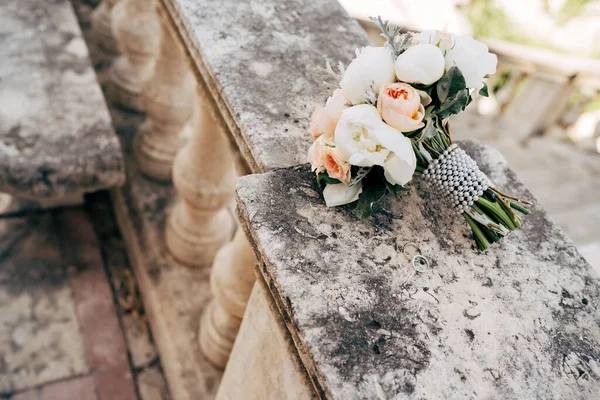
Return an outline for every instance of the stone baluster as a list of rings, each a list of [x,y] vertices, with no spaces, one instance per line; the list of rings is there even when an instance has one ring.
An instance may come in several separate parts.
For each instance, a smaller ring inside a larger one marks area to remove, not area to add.
[[[135,152],[140,169],[145,175],[160,181],[170,181],[173,161],[181,144],[181,133],[190,119],[194,108],[195,94],[195,78],[187,62],[184,52],[170,27],[164,22],[162,28],[162,35],[159,58],[156,64],[153,77],[145,86],[142,93],[142,103],[147,113],[147,119],[141,126],[136,137]]]
[[[234,224],[231,212],[226,208],[233,196],[237,177],[230,148],[227,140],[217,126],[208,109],[208,105],[204,104],[207,95],[201,94],[198,98],[198,105],[195,113],[193,130],[187,144],[178,152],[173,165],[173,183],[179,196],[179,202],[175,205],[167,222],[166,233],[166,245],[172,255],[182,263],[192,266],[210,266],[217,250],[232,237]]]
[[[121,55],[111,66],[111,85],[109,96],[114,103],[124,108],[139,112],[143,111],[141,97],[142,90],[147,81],[152,77],[156,55],[158,51],[160,36],[160,24],[156,10],[156,0],[121,0],[113,8],[111,13],[113,34],[117,41]]]
[[[255,281],[254,266],[257,262],[254,253],[243,232],[238,229],[233,240],[222,247],[216,256],[211,273],[211,291],[214,297],[205,310],[201,320],[199,336],[200,348],[207,358],[216,366],[224,368],[228,360],[236,337]]]
[[[112,33],[111,13],[112,7],[120,0],[103,0],[96,8],[93,12],[92,17],[92,37],[97,46],[106,52],[112,54],[118,54],[119,50],[115,39]]]

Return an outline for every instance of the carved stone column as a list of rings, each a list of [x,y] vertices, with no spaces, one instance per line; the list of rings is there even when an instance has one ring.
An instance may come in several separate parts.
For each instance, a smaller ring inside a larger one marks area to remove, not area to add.
[[[122,0],[113,7],[111,14],[113,34],[117,41],[122,56],[115,60],[111,67],[111,85],[109,96],[114,103],[122,107],[135,111],[143,111],[141,96],[142,89],[153,73],[156,55],[158,51],[160,36],[160,24],[156,11],[156,0]]]
[[[257,262],[254,253],[243,232],[238,229],[233,240],[222,247],[216,255],[211,274],[211,291],[214,297],[203,314],[200,326],[199,339],[201,350],[211,362],[220,368],[224,368],[227,363],[245,311],[255,280],[254,267]]]
[[[160,55],[155,68],[153,77],[145,86],[142,93],[142,104],[147,113],[147,118],[140,128],[136,137],[135,152],[140,169],[145,175],[160,181],[171,181],[172,166],[181,142],[181,133],[192,116],[195,102],[195,77],[190,69],[180,44],[167,24],[163,22]]]
[[[114,6],[119,0],[103,0],[96,8],[93,12],[91,20],[92,24],[92,37],[97,46],[106,52],[115,55],[119,54],[119,50],[115,39],[112,32],[112,24],[111,11]]]
[[[222,132],[217,127],[204,102],[206,97],[200,94],[194,121],[194,129],[187,143],[177,154],[173,167],[173,183],[178,193],[180,200],[174,207],[167,222],[166,233],[166,245],[172,255],[182,263],[192,266],[209,266],[213,261],[215,253],[226,242],[231,239],[234,224],[232,215],[226,207],[233,197],[237,177],[230,148]]]

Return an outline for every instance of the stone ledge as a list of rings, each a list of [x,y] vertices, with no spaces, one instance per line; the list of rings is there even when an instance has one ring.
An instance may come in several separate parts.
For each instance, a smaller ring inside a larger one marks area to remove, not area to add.
[[[69,0],[43,1],[23,0],[3,4],[0,20],[3,30],[0,40],[0,156],[0,190],[20,197],[32,199],[59,199],[118,185],[124,181],[124,175],[121,151],[104,99],[88,56],[88,52]]]
[[[309,169],[302,167],[240,178],[237,191],[240,219],[264,266],[261,271],[279,307],[314,385],[329,398],[446,398],[454,397],[501,398],[594,398],[600,389],[600,284],[593,271],[566,236],[536,202],[521,228],[482,254],[475,250],[466,222],[432,197],[425,182],[415,178],[414,188],[405,197],[385,200],[370,220],[356,220],[346,208],[326,209]],[[533,198],[497,151],[473,142],[462,144],[499,188],[526,198]],[[432,264],[428,272],[416,275],[400,251],[407,242],[416,243]]]
[[[278,0],[264,0],[259,3],[230,0],[215,2],[202,2],[186,0],[161,0],[189,53],[200,82],[210,94],[214,102],[212,112],[245,160],[250,170],[254,173],[297,165],[305,162],[306,149],[310,146],[310,137],[306,135],[312,111],[324,92],[322,73],[317,70],[317,66],[324,66],[326,59],[336,66],[339,61],[349,62],[353,57],[356,47],[368,45],[368,39],[356,21],[349,17],[336,0],[311,1],[307,0],[282,1]]]

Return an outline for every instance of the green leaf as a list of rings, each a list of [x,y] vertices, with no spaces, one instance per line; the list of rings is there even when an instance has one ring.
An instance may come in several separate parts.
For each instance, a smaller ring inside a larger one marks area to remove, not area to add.
[[[373,179],[373,177],[369,177],[364,179],[363,180],[363,190],[359,197],[353,212],[356,217],[363,219],[368,218],[372,213],[372,208],[373,204],[381,199],[386,194],[386,186],[378,179]]]
[[[327,173],[326,172],[322,172],[318,174],[316,180],[318,185],[320,189],[323,189],[326,184],[337,184],[342,182],[337,179],[336,179],[329,177]]]
[[[436,129],[435,122],[435,118],[431,116],[427,116],[423,119],[426,121],[426,124],[419,139],[421,141],[428,138],[434,137],[438,133],[438,129]]]
[[[440,79],[436,85],[436,91],[439,101],[440,105],[444,103],[449,99],[454,97],[466,88],[466,82],[462,73],[457,66],[452,66]]]
[[[471,100],[471,97],[468,89],[464,89],[458,92],[455,97],[448,99],[442,104],[440,106],[436,113],[437,116],[442,119],[446,118],[451,115],[456,114],[464,110]]]
[[[487,83],[484,83],[484,85],[482,89],[480,89],[479,94],[485,97],[489,97],[488,88]]]

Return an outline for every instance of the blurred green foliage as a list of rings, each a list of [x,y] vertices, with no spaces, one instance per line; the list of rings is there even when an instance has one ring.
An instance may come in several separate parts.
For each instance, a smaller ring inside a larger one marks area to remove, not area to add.
[[[470,24],[475,37],[487,37],[494,38],[516,43],[563,52],[558,47],[543,39],[532,38],[522,34],[518,31],[505,14],[502,9],[496,6],[494,0],[473,0],[467,5],[461,7]],[[588,0],[566,0],[569,1],[590,1]]]
[[[595,0],[566,0],[558,14],[556,19],[558,23],[563,24],[567,22],[568,20],[582,15],[584,11],[586,5],[593,2]]]

